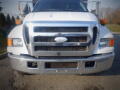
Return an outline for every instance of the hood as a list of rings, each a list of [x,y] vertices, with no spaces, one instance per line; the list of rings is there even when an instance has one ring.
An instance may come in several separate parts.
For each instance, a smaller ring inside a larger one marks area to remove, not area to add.
[[[97,22],[98,22],[98,21],[95,15],[91,13],[87,12],[33,12],[35,13],[31,13],[26,16],[24,20],[24,22],[40,21],[90,21],[93,22],[91,21]]]

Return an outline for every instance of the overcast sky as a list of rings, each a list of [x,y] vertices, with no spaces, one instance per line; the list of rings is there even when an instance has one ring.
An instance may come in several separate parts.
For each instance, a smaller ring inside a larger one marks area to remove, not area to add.
[[[3,12],[7,14],[8,13],[11,15],[15,15],[15,16],[19,13],[18,8],[18,1],[22,1],[20,0],[0,0],[2,3],[3,1],[2,5],[4,9],[3,8]],[[116,8],[120,6],[120,0],[99,0],[102,2],[101,6],[103,7],[107,7]],[[88,0],[91,1],[96,1],[94,0]],[[21,0],[24,1],[26,0]],[[32,0],[29,0],[30,1]],[[28,1],[28,0],[27,0],[27,1]]]

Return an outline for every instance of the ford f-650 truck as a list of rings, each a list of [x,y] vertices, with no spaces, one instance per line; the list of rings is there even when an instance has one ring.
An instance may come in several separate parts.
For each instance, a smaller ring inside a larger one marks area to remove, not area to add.
[[[84,4],[81,0],[38,0],[34,7],[33,11],[27,15],[24,19],[22,24],[17,26],[9,33],[8,38],[8,45],[7,49],[11,64],[12,68],[16,70],[17,71],[30,74],[86,74],[95,73],[107,70],[111,67],[113,62],[114,56],[114,38],[112,34],[106,26],[102,23],[100,21],[97,17],[97,16],[88,11],[88,10]]]

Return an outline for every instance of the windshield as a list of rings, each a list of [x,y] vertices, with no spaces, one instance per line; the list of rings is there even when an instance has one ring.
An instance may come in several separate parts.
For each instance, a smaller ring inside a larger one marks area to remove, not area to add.
[[[79,0],[39,0],[35,6],[33,10],[33,12],[49,11],[66,11],[81,12],[87,12],[88,11],[84,4]]]

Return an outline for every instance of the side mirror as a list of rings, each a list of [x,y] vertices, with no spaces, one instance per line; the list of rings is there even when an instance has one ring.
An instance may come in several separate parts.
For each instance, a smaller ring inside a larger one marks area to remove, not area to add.
[[[105,25],[109,23],[108,22],[107,19],[100,19],[100,23],[101,25]]]

